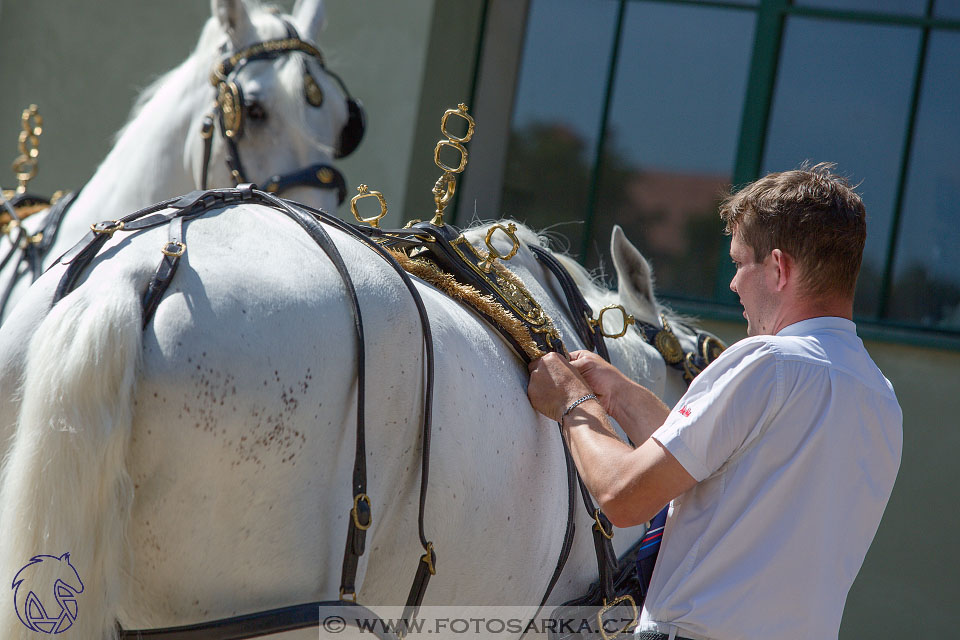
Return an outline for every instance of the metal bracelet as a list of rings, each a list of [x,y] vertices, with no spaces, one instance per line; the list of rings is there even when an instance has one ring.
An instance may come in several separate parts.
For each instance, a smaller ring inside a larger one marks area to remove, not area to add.
[[[561,415],[561,420],[575,408],[581,404],[591,399],[598,400],[597,395],[592,393],[583,396],[578,399],[569,405]]]

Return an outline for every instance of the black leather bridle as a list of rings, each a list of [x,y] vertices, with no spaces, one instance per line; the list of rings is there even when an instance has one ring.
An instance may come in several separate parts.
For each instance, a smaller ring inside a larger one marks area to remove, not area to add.
[[[211,113],[204,117],[201,132],[204,146],[200,189],[206,189],[215,121],[219,124],[220,136],[226,148],[226,163],[235,186],[249,181],[241,160],[238,142],[242,139],[248,114],[243,90],[238,79],[239,72],[250,62],[275,59],[286,54],[303,53],[315,59],[324,72],[336,81],[346,100],[348,120],[338,136],[335,158],[342,158],[353,152],[361,142],[365,129],[365,113],[360,102],[352,96],[342,78],[327,67],[322,52],[315,46],[301,39],[293,25],[284,19],[287,37],[259,42],[226,57],[214,67],[209,79],[215,91],[215,105]],[[346,182],[341,172],[329,163],[316,163],[286,173],[271,176],[263,185],[265,191],[278,195],[290,188],[300,186],[336,190],[339,204],[344,201],[346,194]],[[320,106],[324,100],[323,91],[304,66],[305,100],[313,106]]]

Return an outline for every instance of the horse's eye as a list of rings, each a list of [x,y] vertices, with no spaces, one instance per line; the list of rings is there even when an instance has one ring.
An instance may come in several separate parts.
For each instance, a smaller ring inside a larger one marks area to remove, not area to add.
[[[265,121],[267,118],[267,114],[260,102],[252,101],[246,105],[247,115],[251,120],[261,122]]]

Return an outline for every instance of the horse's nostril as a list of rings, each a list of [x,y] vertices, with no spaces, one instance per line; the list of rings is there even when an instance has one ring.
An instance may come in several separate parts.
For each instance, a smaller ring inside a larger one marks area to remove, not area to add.
[[[267,113],[263,107],[259,102],[252,102],[246,105],[247,113],[248,117],[252,120],[261,122],[267,120]]]

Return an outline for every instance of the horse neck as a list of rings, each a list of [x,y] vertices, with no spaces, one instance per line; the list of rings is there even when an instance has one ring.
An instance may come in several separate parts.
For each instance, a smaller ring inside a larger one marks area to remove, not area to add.
[[[115,219],[155,202],[198,188],[187,167],[185,151],[188,137],[199,135],[199,131],[191,131],[192,126],[199,127],[197,115],[212,101],[213,93],[206,79],[207,64],[196,54],[167,74],[160,85],[121,131],[116,143],[85,187],[64,222],[52,255],[59,256],[58,248],[67,249],[88,230],[91,223],[107,219]]]

